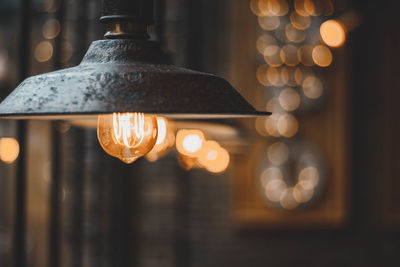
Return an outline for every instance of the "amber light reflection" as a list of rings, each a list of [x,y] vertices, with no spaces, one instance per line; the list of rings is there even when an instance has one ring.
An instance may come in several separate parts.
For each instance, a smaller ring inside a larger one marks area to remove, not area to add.
[[[17,140],[13,138],[0,138],[0,159],[4,162],[9,164],[15,161],[17,158],[19,154],[20,149],[19,144]]]
[[[219,145],[218,142],[206,139],[203,133],[199,130],[183,130],[178,131],[176,138],[176,147],[179,154],[180,163],[186,169],[199,168],[203,168],[212,173],[222,173],[229,167],[230,157],[228,151]]]

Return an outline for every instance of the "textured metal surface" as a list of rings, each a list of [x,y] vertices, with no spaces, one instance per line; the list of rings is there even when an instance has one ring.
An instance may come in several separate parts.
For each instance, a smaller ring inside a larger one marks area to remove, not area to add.
[[[153,0],[103,0],[101,21],[106,23],[114,21],[120,21],[122,20],[132,22],[136,22],[148,24],[152,24],[154,16],[154,5]]]
[[[103,40],[93,42],[82,62],[79,66],[32,77],[25,80],[0,104],[0,116],[13,116],[17,117],[26,116],[51,115],[85,115],[118,112],[139,112],[169,115],[184,115],[207,118],[211,116],[218,117],[252,115],[267,115],[267,113],[258,112],[225,80],[216,76],[169,65],[155,64],[162,56],[162,51],[153,43],[148,41],[142,42],[127,39]]]

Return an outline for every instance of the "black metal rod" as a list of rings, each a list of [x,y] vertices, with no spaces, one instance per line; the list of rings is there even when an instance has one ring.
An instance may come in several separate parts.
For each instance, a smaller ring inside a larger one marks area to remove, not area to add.
[[[13,243],[13,263],[15,267],[26,267],[26,144],[26,137],[27,125],[25,121],[19,121],[17,124],[17,138],[20,144],[20,155],[17,163],[15,193],[15,211]],[[20,27],[19,31],[20,35],[19,44],[19,65],[18,78],[20,82],[28,76],[29,69],[30,55],[29,51],[30,47],[30,7],[31,3],[30,0],[21,0],[20,17]]]

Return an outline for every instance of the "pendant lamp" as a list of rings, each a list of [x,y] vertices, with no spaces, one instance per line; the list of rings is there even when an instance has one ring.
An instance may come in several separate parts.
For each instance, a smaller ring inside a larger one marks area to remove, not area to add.
[[[20,119],[45,119],[74,120],[84,118],[98,118],[98,137],[103,148],[110,154],[122,154],[126,162],[132,162],[137,158],[146,154],[154,145],[157,134],[157,123],[156,116],[164,116],[168,118],[184,119],[203,118],[231,118],[265,116],[271,113],[258,111],[250,104],[225,80],[217,76],[166,64],[166,56],[156,42],[150,41],[146,28],[153,23],[153,0],[104,0],[101,21],[108,28],[104,39],[92,43],[82,61],[78,66],[26,78],[0,105],[0,117]]]

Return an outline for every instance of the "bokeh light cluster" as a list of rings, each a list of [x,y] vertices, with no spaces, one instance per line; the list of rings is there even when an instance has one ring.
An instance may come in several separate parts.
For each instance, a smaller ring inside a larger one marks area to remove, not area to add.
[[[304,179],[306,173],[315,178],[320,175],[317,167],[304,166],[304,171],[298,170],[296,175],[289,173],[283,174],[283,162],[290,158],[288,145],[284,142],[289,139],[291,144],[302,138],[298,136],[300,123],[296,115],[301,111],[313,111],[322,106],[326,93],[326,87],[319,73],[323,69],[331,67],[333,62],[333,49],[341,46],[345,43],[347,31],[345,25],[338,20],[330,19],[335,11],[331,0],[250,0],[250,8],[257,17],[259,32],[256,42],[257,57],[259,58],[256,74],[257,80],[265,93],[265,110],[272,112],[272,116],[256,119],[255,128],[260,135],[271,138],[277,141],[268,148],[268,167],[263,173],[262,177],[264,190],[268,200],[279,203],[280,207],[286,209],[292,209],[303,203],[310,202],[319,183],[307,183]],[[299,160],[295,159],[290,163],[296,165]],[[298,181],[293,184],[292,180]]]

